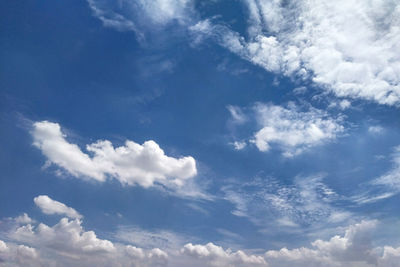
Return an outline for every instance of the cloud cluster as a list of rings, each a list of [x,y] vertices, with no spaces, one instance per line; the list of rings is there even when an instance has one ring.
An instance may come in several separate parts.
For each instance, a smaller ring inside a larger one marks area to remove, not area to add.
[[[188,242],[181,250],[181,254],[187,256],[191,257],[191,266],[224,266],[228,267],[232,266],[267,266],[265,259],[261,256],[252,255],[248,255],[240,250],[236,252],[232,252],[231,250],[224,250],[222,247],[214,245],[213,243],[209,243],[205,245],[194,245]]]
[[[381,104],[396,105],[400,103],[400,39],[400,4],[393,0],[377,1],[339,0],[341,1],[299,0],[287,2],[270,0],[266,1],[252,0],[245,0],[249,16],[246,38],[226,27],[221,24],[213,23],[209,19],[199,22],[191,28],[198,40],[202,40],[206,37],[211,37],[217,40],[220,44],[241,57],[269,71],[286,75],[291,77],[295,76],[305,79],[310,79],[316,84],[340,97],[360,98],[375,101]]]
[[[57,224],[51,227],[41,223],[37,225],[33,225],[29,224],[18,227],[13,231],[8,233],[6,237],[11,241],[7,243],[0,241],[0,262],[13,263],[23,266],[133,266],[138,267],[166,265],[168,258],[167,253],[158,248],[146,250],[129,245],[124,245],[106,240],[99,239],[93,231],[85,231],[82,226],[82,221],[78,219],[70,220],[67,218],[62,218]]]
[[[389,247],[372,247],[371,233],[378,225],[378,221],[363,221],[348,227],[343,236],[337,235],[327,241],[319,240],[314,241],[311,248],[304,247],[292,249],[283,248],[279,250],[271,250],[261,254],[250,254],[241,250],[235,251],[223,248],[212,243],[204,245],[188,243],[179,248],[171,248],[168,252],[156,247],[145,249],[128,244],[124,244],[99,238],[94,231],[84,231],[81,219],[73,219],[63,218],[52,227],[42,223],[37,224],[25,214],[23,217],[30,219],[23,221],[14,219],[12,227],[8,230],[2,229],[0,235],[0,257],[0,263],[6,266],[12,265],[25,266],[126,266],[141,267],[164,266],[220,266],[224,267],[245,266],[301,266],[386,266],[397,266],[400,256],[400,248]]]
[[[283,151],[283,155],[287,157],[292,157],[298,155],[308,148],[333,140],[345,130],[341,123],[341,118],[334,118],[330,116],[324,111],[311,107],[306,111],[301,111],[299,107],[290,102],[287,107],[279,106],[271,104],[264,104],[258,103],[254,108],[259,125],[263,128],[256,132],[252,141],[260,151],[269,151],[272,145],[276,145],[279,149]]]
[[[346,266],[360,266],[364,267],[371,266],[397,266],[400,255],[399,250],[395,248],[387,246],[383,248],[373,248],[371,240],[371,231],[375,229],[377,225],[377,221],[363,221],[360,223],[352,225],[347,228],[343,237],[338,235],[334,236],[329,241],[317,240],[312,243],[312,248],[307,248],[303,247],[294,249],[283,248],[277,251],[275,250],[265,252],[265,257],[271,266],[333,266],[337,267]]]
[[[122,146],[114,148],[111,142],[106,140],[100,140],[92,144],[86,146],[87,151],[93,154],[93,157],[85,153],[75,144],[69,143],[62,132],[59,124],[46,121],[34,122],[32,133],[34,140],[34,145],[41,150],[43,154],[47,157],[49,162],[54,164],[62,168],[72,175],[78,178],[89,179],[93,179],[101,182],[105,181],[107,177],[116,179],[124,185],[139,185],[145,187],[149,187],[157,183],[167,186],[182,186],[186,180],[197,174],[196,163],[192,157],[175,158],[166,156],[161,148],[153,140],[147,141],[142,145],[129,140]]]

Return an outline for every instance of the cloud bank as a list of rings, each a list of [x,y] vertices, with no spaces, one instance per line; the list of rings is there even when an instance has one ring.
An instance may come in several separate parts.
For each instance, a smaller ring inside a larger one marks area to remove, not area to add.
[[[108,178],[112,178],[117,179],[122,185],[139,185],[146,188],[158,183],[168,187],[173,186],[182,186],[186,180],[193,177],[197,174],[196,163],[193,157],[189,157],[174,158],[165,155],[163,150],[159,147],[157,143],[151,140],[145,142],[141,145],[129,140],[125,142],[125,146],[122,146],[114,148],[111,142],[107,140],[100,140],[86,146],[86,150],[94,156],[85,153],[75,144],[69,143],[62,132],[59,124],[46,121],[34,122],[32,133],[34,141],[34,146],[40,149],[47,158],[50,163],[54,164],[63,169],[73,176],[78,178],[95,180],[103,183]]]
[[[24,222],[13,219],[10,229],[0,229],[0,261],[1,265],[38,266],[131,266],[139,267],[162,266],[215,266],[229,267],[238,266],[277,266],[329,266],[335,267],[348,266],[377,266],[381,267],[396,266],[400,259],[400,249],[389,246],[379,247],[373,247],[371,232],[379,226],[378,221],[364,221],[347,227],[343,235],[336,235],[327,241],[317,240],[311,243],[311,248],[304,247],[291,249],[270,250],[260,254],[252,254],[241,250],[233,251],[211,243],[205,245],[188,243],[184,245],[179,249],[172,249],[165,251],[157,247],[145,249],[128,244],[123,244],[117,241],[111,241],[99,238],[95,232],[84,230],[81,219],[73,219],[63,218],[53,226],[49,226],[43,223],[36,224],[32,219]]]

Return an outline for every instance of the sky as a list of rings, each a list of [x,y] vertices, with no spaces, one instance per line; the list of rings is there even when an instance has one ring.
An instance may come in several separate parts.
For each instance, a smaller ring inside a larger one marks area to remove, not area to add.
[[[0,2],[0,266],[227,266],[354,266],[400,266],[400,3],[395,0],[296,0],[292,1],[276,0],[117,0],[24,1],[15,0]]]

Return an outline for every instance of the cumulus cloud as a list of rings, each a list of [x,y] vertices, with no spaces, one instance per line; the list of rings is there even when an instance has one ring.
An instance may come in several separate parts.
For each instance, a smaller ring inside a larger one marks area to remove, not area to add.
[[[262,128],[254,136],[253,142],[260,151],[269,151],[272,145],[277,145],[278,148],[283,151],[283,155],[287,157],[291,157],[299,154],[310,147],[318,145],[328,141],[334,140],[338,135],[344,131],[344,127],[341,124],[341,118],[335,118],[331,117],[325,112],[316,108],[310,107],[308,111],[301,111],[299,107],[291,103],[286,107],[278,106],[271,104],[263,104],[259,103],[254,107],[259,124]]]
[[[277,251],[275,250],[265,252],[265,257],[272,266],[376,266],[381,259],[376,249],[372,248],[371,237],[371,231],[376,227],[377,221],[361,221],[363,222],[348,227],[343,237],[338,235],[332,237],[329,241],[317,240],[312,243],[312,248],[307,248],[303,247],[294,249],[283,248]],[[386,265],[378,265],[382,266]]]
[[[0,252],[0,262],[6,266],[127,266],[142,267],[165,266],[221,266],[225,267],[244,266],[267,266],[271,267],[294,266],[326,266],[330,267],[359,266],[377,266],[382,267],[397,266],[400,255],[400,249],[389,246],[379,247],[374,247],[371,233],[378,225],[378,221],[362,221],[346,228],[343,235],[336,235],[326,241],[319,239],[311,243],[311,247],[304,247],[291,249],[269,250],[262,254],[258,253],[249,253],[244,250],[233,251],[228,248],[226,249],[210,242],[205,245],[187,243],[179,248],[174,247],[166,251],[157,247],[147,248],[138,247],[130,244],[124,244],[99,238],[95,232],[84,230],[81,219],[73,219],[63,218],[53,226],[49,226],[43,223],[27,223],[21,226],[14,218],[15,225],[8,230],[3,229],[0,233]]]
[[[92,231],[85,231],[82,226],[82,221],[78,219],[71,220],[67,218],[62,218],[55,226],[49,226],[43,223],[37,224],[28,224],[21,226],[18,225],[10,231],[1,234],[9,240],[8,244],[0,240],[0,262],[10,263],[14,263],[21,266],[134,266],[138,267],[155,266],[166,266],[168,259],[168,254],[164,251],[158,248],[144,249],[130,245],[125,245],[98,238],[96,234]]]
[[[213,23],[208,19],[200,22],[190,29],[200,38],[211,37],[217,40],[220,44],[241,57],[269,71],[286,75],[291,77],[295,76],[305,79],[310,79],[316,84],[340,97],[360,98],[375,101],[381,104],[396,105],[400,102],[400,30],[400,4],[395,0],[375,1],[342,0],[338,1],[314,1],[299,0],[287,2],[270,0],[269,1],[245,0],[249,16],[246,38],[228,28],[222,24]]]
[[[168,157],[157,143],[151,140],[145,142],[141,145],[132,141],[126,141],[124,146],[114,148],[111,142],[107,140],[100,140],[86,146],[86,150],[94,156],[91,156],[80,149],[78,145],[69,143],[62,132],[59,124],[46,121],[34,122],[32,133],[34,141],[34,146],[40,149],[47,158],[49,162],[62,168],[74,177],[86,179],[92,179],[103,183],[108,178],[112,178],[116,179],[124,185],[139,185],[147,188],[157,183],[161,184],[168,187],[177,186],[182,186],[186,180],[197,174],[196,164],[195,159],[189,156],[178,158]]]
[[[60,202],[56,201],[52,199],[46,195],[41,195],[34,198],[34,203],[40,208],[43,213],[48,214],[54,214],[65,215],[73,219],[78,219],[82,218],[82,214],[81,216],[75,209],[71,208]]]
[[[229,249],[225,250],[222,247],[214,245],[213,243],[209,243],[205,245],[194,245],[188,242],[181,250],[181,254],[191,257],[191,266],[209,266],[262,266],[267,266],[266,262],[262,256],[248,255],[242,251],[233,252]]]

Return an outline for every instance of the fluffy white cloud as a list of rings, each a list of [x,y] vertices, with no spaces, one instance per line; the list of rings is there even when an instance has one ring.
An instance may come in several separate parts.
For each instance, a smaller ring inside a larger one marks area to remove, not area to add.
[[[247,143],[243,141],[234,141],[232,144],[235,150],[240,150],[244,149],[247,145]]]
[[[310,147],[315,146],[334,139],[344,131],[340,118],[332,118],[326,112],[310,107],[308,111],[303,112],[295,105],[290,102],[287,108],[270,104],[258,104],[254,107],[259,123],[262,127],[255,135],[253,141],[259,150],[264,151],[268,151],[272,144],[276,144],[283,151],[283,155],[289,157],[297,155],[301,153],[306,149]]]
[[[87,151],[93,154],[93,157],[85,153],[75,144],[69,143],[62,132],[59,124],[46,121],[34,122],[32,133],[34,140],[34,145],[41,150],[43,154],[47,157],[49,162],[61,167],[75,177],[86,179],[93,179],[101,182],[105,181],[107,177],[116,179],[124,185],[139,185],[144,187],[148,187],[152,186],[156,183],[162,184],[168,187],[175,186],[182,186],[188,178],[194,177],[197,173],[195,158],[189,157],[175,158],[166,156],[157,143],[151,140],[145,142],[141,145],[129,140],[125,142],[125,146],[114,148],[111,142],[106,140],[100,140],[92,144],[86,146]]]
[[[370,232],[376,227],[377,221],[362,221],[361,223],[349,226],[343,237],[337,235],[333,237],[328,241],[317,240],[312,243],[313,248],[306,248],[304,247],[290,250],[285,247],[278,251],[268,251],[265,255],[271,266],[356,266],[376,266],[380,257],[376,250],[372,246]]]
[[[372,232],[378,226],[378,221],[363,221],[357,224],[351,225],[344,231],[344,236],[336,235],[327,241],[317,240],[311,243],[311,248],[304,247],[292,249],[283,248],[279,250],[271,250],[261,254],[250,254],[241,250],[233,251],[211,243],[203,245],[188,243],[180,248],[171,248],[168,252],[156,247],[146,249],[101,239],[92,231],[85,231],[82,226],[82,221],[78,219],[71,220],[63,217],[55,226],[48,226],[42,223],[36,224],[27,223],[21,226],[14,218],[15,225],[8,230],[0,232],[0,237],[8,242],[0,241],[0,264],[7,266],[125,266],[143,267],[164,266],[194,266],[220,266],[224,267],[245,266],[268,266],[272,267],[293,266],[326,266],[331,267],[360,266],[397,267],[400,257],[400,249],[389,246],[379,247],[373,247]]]
[[[52,199],[46,195],[41,195],[34,198],[34,203],[40,208],[43,213],[48,214],[54,214],[65,215],[73,219],[78,219],[82,218],[82,214],[81,216],[75,209],[71,208],[60,202],[56,201]]]
[[[191,266],[209,266],[250,266],[267,266],[267,264],[262,256],[248,255],[242,251],[233,252],[229,249],[225,250],[222,247],[214,245],[213,243],[209,243],[205,245],[194,245],[188,242],[181,250],[181,254],[191,257],[193,262],[190,263]]]
[[[164,251],[158,248],[147,250],[129,245],[125,245],[98,238],[96,234],[92,231],[85,231],[82,226],[82,221],[78,219],[70,220],[67,218],[63,218],[55,225],[51,227],[41,223],[37,225],[28,224],[21,226],[17,226],[5,234],[7,238],[10,242],[6,243],[0,240],[0,262],[13,263],[23,266],[134,266],[138,267],[153,266],[166,266],[168,259],[168,254]]]
[[[201,39],[208,35],[215,39],[223,46],[245,59],[270,71],[312,80],[317,84],[340,97],[362,98],[375,101],[379,103],[392,105],[400,103],[400,35],[400,3],[394,0],[376,1],[342,0],[338,1],[320,0],[298,0],[289,2],[272,0],[263,1],[257,0],[245,0],[249,13],[248,24],[248,37],[245,38],[225,26],[210,23],[210,19],[200,22],[190,29]]]

